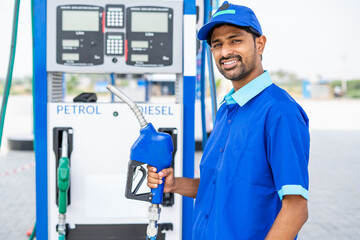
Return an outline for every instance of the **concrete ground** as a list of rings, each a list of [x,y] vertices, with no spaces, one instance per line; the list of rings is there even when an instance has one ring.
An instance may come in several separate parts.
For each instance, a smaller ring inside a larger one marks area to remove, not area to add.
[[[0,159],[0,239],[19,240],[28,239],[25,232],[35,224],[35,162],[34,152],[30,151],[9,151],[7,141],[7,137],[20,136],[24,135],[29,136],[32,132],[32,100],[31,96],[10,96],[9,98],[1,146]]]
[[[310,174],[309,219],[299,234],[299,240],[314,240],[324,239],[329,240],[360,239],[360,189],[357,185],[360,181],[360,100],[300,100],[299,102],[308,114],[310,119],[311,137],[311,152],[309,168]],[[33,152],[10,151],[6,149],[6,137],[11,135],[28,134],[32,132],[31,107],[31,97],[13,97],[9,99],[9,104],[0,159],[0,239],[23,240],[28,239],[25,233],[35,223],[35,171],[34,164],[35,160]],[[201,152],[196,152],[196,168],[201,157]],[[194,174],[198,174],[197,168]]]
[[[26,235],[26,231],[34,225],[35,221],[35,171],[34,162],[35,158],[33,152],[11,151],[0,157],[0,197],[1,201],[0,206],[0,239],[17,240],[29,239]]]
[[[360,101],[334,100],[329,101],[305,101],[301,104],[307,112],[310,118],[311,140],[311,147],[309,168],[310,176],[309,211],[310,216],[308,221],[300,232],[299,239],[325,239],[329,240],[344,239],[359,239],[360,235],[360,189],[357,185],[360,181]]]

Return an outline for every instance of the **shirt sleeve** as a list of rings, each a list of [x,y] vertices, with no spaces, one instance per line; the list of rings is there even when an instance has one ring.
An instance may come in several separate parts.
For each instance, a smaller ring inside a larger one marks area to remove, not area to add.
[[[310,138],[307,124],[303,118],[295,114],[291,114],[289,115],[283,115],[273,123],[268,135],[268,145],[267,150],[269,163],[273,174],[274,181],[280,200],[282,200],[284,195],[300,195],[307,199],[308,199],[309,178],[308,173],[309,150],[310,146]]]

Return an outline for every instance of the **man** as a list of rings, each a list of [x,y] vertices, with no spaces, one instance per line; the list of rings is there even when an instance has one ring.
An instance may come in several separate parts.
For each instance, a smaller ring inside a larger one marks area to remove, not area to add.
[[[272,83],[269,73],[263,70],[261,61],[267,38],[262,33],[261,26],[252,10],[247,7],[224,3],[206,24],[200,30],[197,37],[201,40],[207,40],[218,68],[224,77],[232,81],[233,88],[226,96],[217,114],[215,125],[204,151],[200,166],[200,179],[175,178],[172,167],[157,173],[154,167],[148,166],[148,187],[155,188],[165,179],[165,192],[172,192],[196,198],[194,218],[193,240],[240,240],[244,239],[289,240],[295,239],[299,231],[307,219],[309,142],[308,119],[302,108],[283,90]]]

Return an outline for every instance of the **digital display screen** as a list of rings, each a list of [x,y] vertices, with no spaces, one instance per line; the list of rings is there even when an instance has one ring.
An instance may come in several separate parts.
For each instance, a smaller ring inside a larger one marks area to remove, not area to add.
[[[77,53],[63,53],[62,56],[62,60],[65,61],[79,61],[79,54]]]
[[[132,12],[131,15],[131,31],[134,32],[153,32],[164,33],[168,32],[168,13],[166,12]]]
[[[121,12],[124,10],[121,8],[110,7],[109,6],[108,11],[116,11]]]
[[[66,10],[62,11],[62,30],[65,31],[99,31],[99,12],[97,11],[71,11]]]
[[[148,48],[149,46],[149,42],[147,41],[131,41],[131,48]]]
[[[111,39],[117,40],[121,40],[124,38],[120,35],[112,35],[108,36],[108,39],[112,40]]]
[[[148,62],[148,58],[149,56],[145,54],[132,54],[131,57],[131,61],[134,62]]]
[[[62,42],[62,46],[65,47],[79,47],[80,43],[79,40],[67,39],[63,39]]]

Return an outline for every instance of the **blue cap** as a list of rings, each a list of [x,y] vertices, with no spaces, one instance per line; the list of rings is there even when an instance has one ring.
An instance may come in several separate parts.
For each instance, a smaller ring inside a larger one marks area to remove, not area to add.
[[[231,4],[227,1],[225,1],[212,16],[208,23],[205,24],[199,31],[197,36],[199,40],[208,40],[208,35],[215,26],[221,24],[226,24],[226,23],[242,27],[249,27],[252,32],[257,35],[262,35],[262,30],[259,22],[254,12],[250,8],[243,6]]]

